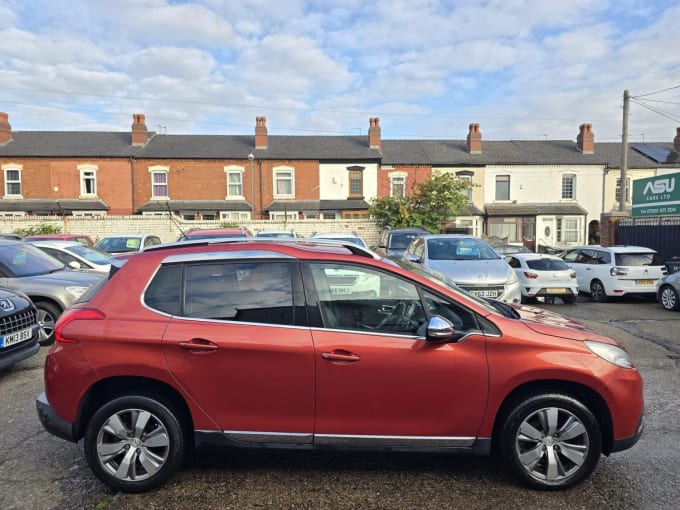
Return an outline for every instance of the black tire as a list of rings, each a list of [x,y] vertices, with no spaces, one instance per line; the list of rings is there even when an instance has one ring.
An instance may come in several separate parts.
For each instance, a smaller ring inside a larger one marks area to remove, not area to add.
[[[604,286],[601,281],[596,279],[591,281],[590,286],[590,296],[592,301],[597,302],[607,302],[609,299],[606,293]]]
[[[670,285],[664,285],[659,291],[658,296],[658,300],[661,305],[665,309],[669,311],[676,311],[680,309],[680,297],[674,287]]]
[[[558,393],[549,393],[530,396],[516,404],[507,417],[502,427],[501,451],[505,461],[516,475],[529,487],[545,490],[562,490],[573,486],[585,479],[597,466],[601,453],[601,431],[597,421],[589,409],[578,400],[570,396]]]
[[[161,486],[173,475],[182,464],[186,450],[186,444],[180,422],[172,407],[156,399],[140,395],[121,396],[103,405],[94,415],[88,425],[84,439],[84,449],[87,462],[94,473],[100,480],[113,489],[131,493],[145,492]],[[143,426],[139,431],[135,426]],[[128,463],[127,470],[123,467]]]
[[[564,303],[567,304],[574,304],[576,301],[576,295],[571,295],[567,296],[564,296],[561,298]]]
[[[55,324],[61,313],[61,311],[58,307],[51,303],[46,301],[36,301],[34,304],[37,310],[39,329],[39,344],[44,346],[52,344],[54,341],[54,330]]]

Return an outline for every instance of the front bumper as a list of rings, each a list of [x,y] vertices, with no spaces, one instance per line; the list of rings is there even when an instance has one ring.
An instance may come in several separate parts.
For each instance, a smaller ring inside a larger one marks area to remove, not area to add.
[[[34,355],[39,352],[40,346],[37,339],[37,335],[35,335],[33,340],[27,345],[21,347],[21,348],[5,353],[0,356],[0,370],[1,370],[27,358]]]
[[[36,400],[36,406],[39,419],[44,428],[50,433],[56,436],[69,441],[74,442],[78,441],[75,431],[75,424],[67,421],[58,416],[47,400],[46,394],[42,393]]]
[[[611,451],[610,453],[621,451],[628,449],[632,447],[638,442],[642,435],[644,431],[644,414],[640,419],[638,426],[634,435],[630,437],[616,440],[613,441]]]

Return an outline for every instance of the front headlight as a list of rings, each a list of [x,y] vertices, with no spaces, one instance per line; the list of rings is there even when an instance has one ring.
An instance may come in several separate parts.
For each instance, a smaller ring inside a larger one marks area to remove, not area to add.
[[[81,286],[69,286],[65,287],[66,292],[75,299],[78,299],[88,288],[89,287]]]
[[[584,341],[585,344],[593,353],[611,363],[619,367],[629,369],[633,367],[632,359],[626,351],[614,345],[593,341]]]

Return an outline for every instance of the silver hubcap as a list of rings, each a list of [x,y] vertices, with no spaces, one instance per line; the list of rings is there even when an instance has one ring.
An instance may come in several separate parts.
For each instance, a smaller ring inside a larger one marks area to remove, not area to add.
[[[107,419],[99,431],[97,439],[97,453],[100,464],[110,474],[118,479],[128,481],[141,481],[149,478],[161,469],[167,460],[169,454],[170,440],[169,435],[164,425],[156,416],[145,410],[133,409],[121,410]]]
[[[541,481],[554,482],[559,482],[568,478],[578,471],[585,462],[589,451],[589,438],[587,430],[581,421],[573,414],[567,410],[553,407],[538,410],[527,417],[521,424],[518,431],[515,443],[516,454],[520,463],[531,476]]]
[[[668,288],[664,288],[661,294],[661,302],[663,307],[667,309],[673,309],[676,305],[677,301],[677,297],[675,293],[672,289]]]
[[[597,299],[603,297],[605,293],[604,289],[601,284],[597,283],[593,283],[591,287],[591,293],[593,297]]]
[[[45,340],[49,338],[52,334],[54,330],[55,324],[55,317],[46,310],[38,309],[37,312],[37,316],[39,327],[39,340]]]

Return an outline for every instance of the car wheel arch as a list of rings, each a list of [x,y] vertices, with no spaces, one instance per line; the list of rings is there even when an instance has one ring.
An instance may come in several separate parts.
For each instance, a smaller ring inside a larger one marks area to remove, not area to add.
[[[499,442],[502,437],[503,424],[514,408],[521,402],[532,396],[549,393],[558,393],[573,397],[587,407],[595,417],[599,424],[602,437],[602,453],[608,455],[612,450],[614,439],[612,418],[607,404],[603,397],[594,389],[586,385],[577,382],[552,379],[548,380],[536,380],[525,383],[515,388],[507,394],[500,404],[494,417],[492,437],[492,451],[497,453],[499,449]]]
[[[190,409],[185,399],[174,387],[160,380],[136,376],[119,376],[101,380],[91,386],[81,400],[78,411],[75,427],[75,435],[78,440],[83,438],[90,421],[99,408],[113,399],[124,396],[145,396],[161,402],[167,407],[176,411],[188,446],[193,446],[193,421]]]

